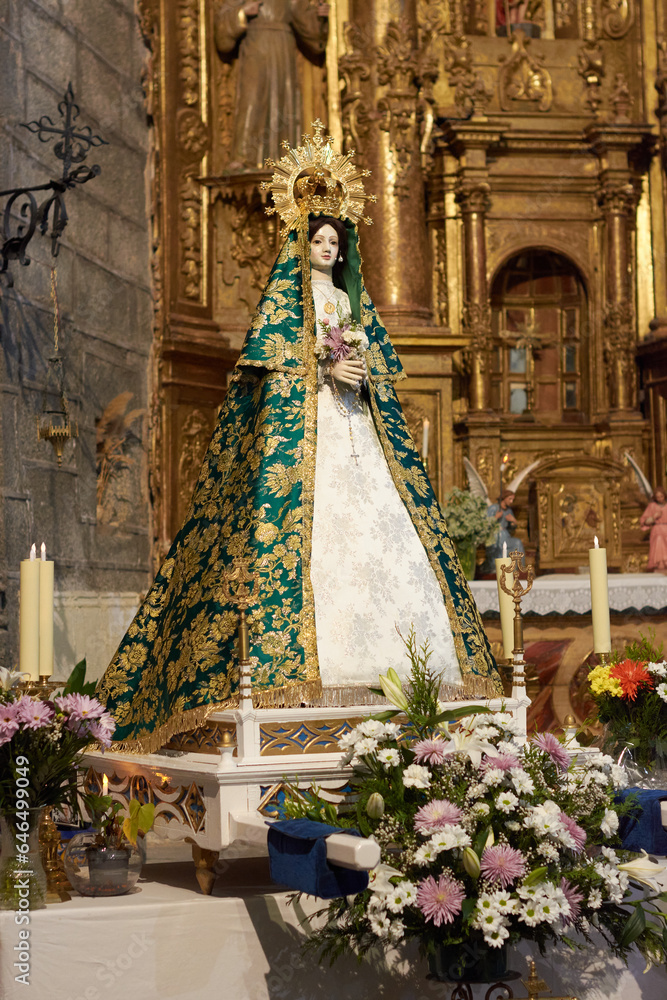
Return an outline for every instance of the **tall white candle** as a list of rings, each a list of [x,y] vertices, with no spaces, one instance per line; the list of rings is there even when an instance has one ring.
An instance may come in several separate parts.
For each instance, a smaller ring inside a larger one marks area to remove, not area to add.
[[[424,418],[423,423],[422,448],[422,458],[425,462],[428,457],[429,438],[430,422],[428,418]]]
[[[39,605],[40,583],[40,563],[36,558],[36,546],[32,545],[30,558],[20,561],[19,628],[19,671],[28,674],[31,680],[37,680],[39,673]]]
[[[505,556],[495,560],[499,607],[504,659],[511,660],[513,655],[514,641],[514,603],[512,597],[501,588],[501,567],[506,565],[505,585],[511,589],[513,579],[509,571],[512,565],[511,559],[506,556],[506,543],[504,543]]]
[[[46,559],[46,549],[43,542],[41,548],[39,591],[39,675],[49,677],[53,675],[54,646],[54,562]]]
[[[597,536],[595,536],[594,547],[589,550],[591,605],[594,652],[599,653],[611,652],[610,616],[609,605],[606,548],[600,548]]]

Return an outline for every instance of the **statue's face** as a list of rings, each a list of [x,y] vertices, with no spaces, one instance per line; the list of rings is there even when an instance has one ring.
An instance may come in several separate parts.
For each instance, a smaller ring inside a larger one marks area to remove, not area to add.
[[[339,238],[337,232],[330,224],[326,224],[316,232],[311,242],[311,266],[318,270],[331,273],[339,253]]]
[[[665,491],[660,488],[655,490],[654,496],[657,502],[661,504],[665,503]]]

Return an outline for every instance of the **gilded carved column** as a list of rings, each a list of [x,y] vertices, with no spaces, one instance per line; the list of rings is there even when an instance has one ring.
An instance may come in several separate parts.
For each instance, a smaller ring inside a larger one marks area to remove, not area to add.
[[[371,189],[377,194],[378,206],[370,211],[374,225],[363,237],[364,276],[370,292],[386,325],[403,327],[428,324],[431,319],[431,283],[420,147],[424,104],[421,68],[424,56],[419,43],[416,0],[350,0],[350,21],[346,31],[346,52],[338,63],[343,80],[342,107],[343,128],[346,146],[357,148],[359,162],[372,171]]]
[[[489,403],[488,373],[491,345],[491,313],[488,293],[486,267],[485,213],[490,209],[489,185],[485,182],[464,180],[459,183],[456,193],[456,199],[461,208],[463,226],[465,293],[462,317],[462,330],[470,342],[464,353],[470,377],[470,388],[469,403],[471,413],[487,410]]]
[[[630,284],[630,228],[633,223],[637,201],[634,187],[629,183],[618,186],[603,186],[598,197],[605,218],[605,258],[606,276],[604,320],[604,356],[610,395],[610,410],[620,413],[636,410],[636,389],[635,356],[636,340],[633,305],[633,294]]]

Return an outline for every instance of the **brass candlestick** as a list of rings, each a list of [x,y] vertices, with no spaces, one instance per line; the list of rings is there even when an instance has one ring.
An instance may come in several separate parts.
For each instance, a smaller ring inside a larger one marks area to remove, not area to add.
[[[222,591],[227,601],[238,608],[239,616],[237,651],[240,670],[240,703],[251,701],[251,679],[249,670],[250,658],[249,630],[246,613],[250,605],[256,602],[259,583],[259,573],[256,569],[251,573],[248,559],[238,556],[233,558],[232,567],[222,571]]]
[[[41,699],[46,700],[50,700],[53,693],[58,689],[64,687],[65,681],[52,681],[49,675],[40,675],[38,680],[27,678],[21,681],[17,685],[17,690],[22,694],[27,694],[31,696],[37,696]]]
[[[530,969],[529,974],[526,980],[522,980],[523,985],[527,991],[528,995],[527,1000],[540,1000],[540,995],[545,992],[549,994],[549,1000],[577,1000],[577,998],[572,996],[560,997],[554,997],[545,981],[538,976],[536,970],[535,962],[531,959],[530,962]]]
[[[500,588],[513,599],[515,610],[513,627],[514,631],[513,666],[513,686],[518,687],[525,687],[523,632],[521,609],[522,600],[532,589],[534,578],[534,567],[530,565],[526,566],[524,554],[514,549],[509,554],[512,566],[500,565]],[[523,568],[526,574],[526,583],[523,587],[519,578]],[[507,585],[506,579],[509,572],[513,578],[513,583],[511,590]]]

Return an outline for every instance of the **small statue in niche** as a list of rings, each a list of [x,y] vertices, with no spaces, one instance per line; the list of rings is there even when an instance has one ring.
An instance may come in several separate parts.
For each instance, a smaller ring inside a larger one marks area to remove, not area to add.
[[[315,55],[323,54],[327,41],[330,4],[306,0],[219,0],[215,8],[215,42],[221,56],[230,56],[238,50],[238,66],[233,137],[229,170],[262,170],[266,158],[279,159],[282,154],[281,143],[286,139],[294,147],[301,141],[301,104],[298,80],[297,53],[297,39]]]
[[[530,37],[540,37],[540,26],[535,21],[542,8],[542,0],[496,0],[496,32],[498,36],[506,37],[512,29],[508,29],[508,24],[514,26],[520,26],[524,33]]]

